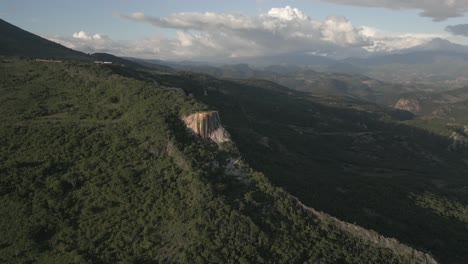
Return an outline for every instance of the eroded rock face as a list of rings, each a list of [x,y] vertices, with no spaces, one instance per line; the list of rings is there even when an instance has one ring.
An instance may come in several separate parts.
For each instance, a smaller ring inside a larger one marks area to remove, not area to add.
[[[421,106],[420,102],[416,99],[405,98],[402,98],[396,103],[395,107],[396,109],[405,110],[411,112],[415,114],[420,112],[421,110]]]
[[[453,141],[451,145],[450,145],[448,149],[452,151],[464,150],[465,149],[468,147],[468,137],[467,137],[464,135],[457,132],[452,132],[451,136],[450,137]]]
[[[210,139],[218,144],[230,141],[230,136],[228,132],[224,128],[221,123],[219,115],[217,111],[205,111],[203,112],[198,112],[190,115],[183,118],[184,123],[196,134],[200,136],[205,139]]]
[[[430,255],[421,251],[418,251],[404,244],[393,238],[387,238],[374,231],[357,226],[357,225],[345,222],[327,214],[316,210],[303,204],[297,197],[293,197],[293,198],[297,205],[308,213],[321,220],[338,229],[352,234],[381,248],[386,248],[404,256],[411,256],[411,263],[431,264],[438,264],[438,262]]]

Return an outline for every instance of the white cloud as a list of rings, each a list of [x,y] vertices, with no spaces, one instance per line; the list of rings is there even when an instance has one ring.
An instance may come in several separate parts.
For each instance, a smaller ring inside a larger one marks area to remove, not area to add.
[[[72,34],[73,38],[84,40],[99,40],[106,37],[107,36],[102,36],[99,34],[90,35],[87,33],[83,31],[80,31]]]
[[[103,52],[115,53],[114,54],[126,49],[125,45],[112,40],[107,36],[102,34],[94,33],[96,34],[90,34],[84,31],[78,31],[80,32],[73,33],[72,36],[57,36],[47,37],[48,39],[61,44],[70,48],[88,53]]]
[[[373,40],[373,45],[364,48],[371,52],[383,52],[381,53],[397,52],[397,51],[410,48],[427,43],[436,38],[441,38],[445,39],[450,38],[448,35],[440,34],[433,34],[411,33],[395,33],[383,31],[375,28],[369,27],[363,27],[362,34]]]
[[[256,16],[249,16],[231,13],[177,13],[164,17],[153,17],[140,13],[127,14],[120,17],[134,21],[145,23],[149,23],[155,27],[175,30],[175,36],[167,38],[155,37],[131,41],[117,41],[101,34],[93,34],[80,31],[68,37],[56,37],[48,38],[66,46],[89,53],[100,52],[106,52],[120,55],[147,58],[174,59],[207,59],[235,57],[249,57],[279,55],[292,53],[309,54],[325,54],[329,56],[341,58],[351,56],[360,56],[372,52],[392,52],[422,44],[438,37],[447,38],[438,34],[391,33],[368,27],[356,27],[347,18],[340,16],[330,16],[323,21],[312,19],[299,9],[287,6],[283,8],[273,8],[267,12]]]
[[[448,18],[463,16],[468,10],[468,0],[318,0],[321,1],[330,2],[338,4],[359,6],[376,7],[394,9],[412,9],[421,10],[421,16],[432,18],[435,21],[440,21],[445,20]]]
[[[92,38],[96,40],[98,40],[102,39],[102,36],[99,34],[95,34],[95,36],[94,34]]]
[[[349,47],[360,47],[371,45],[371,41],[361,34],[361,29],[354,27],[350,21],[343,17],[331,16],[324,21],[319,21],[311,19],[298,9],[287,6],[283,8],[273,8],[267,13],[252,17],[239,14],[223,13],[180,13],[172,14],[166,17],[153,17],[138,13],[120,15],[121,17],[135,21],[149,23],[156,27],[179,30],[174,40],[178,41],[178,45],[173,46],[175,54],[189,54],[198,55],[193,50],[197,50],[199,56],[209,55],[231,57],[238,57],[259,56],[281,54],[291,52],[312,52],[316,51],[333,53],[332,51]],[[189,48],[194,49],[190,52],[182,50]]]
[[[300,10],[296,8],[292,8],[289,6],[284,7],[286,8],[273,8],[268,12],[268,16],[277,18],[290,21],[293,20],[297,19],[302,20],[308,20],[309,18]]]
[[[73,33],[73,37],[79,39],[83,39],[88,40],[92,38],[86,33],[87,32],[81,31],[77,33]]]
[[[372,43],[369,38],[362,33],[362,28],[354,28],[350,21],[344,17],[332,16],[326,19],[320,28],[322,36],[322,39],[340,45],[340,43],[345,43],[351,46],[368,46]]]

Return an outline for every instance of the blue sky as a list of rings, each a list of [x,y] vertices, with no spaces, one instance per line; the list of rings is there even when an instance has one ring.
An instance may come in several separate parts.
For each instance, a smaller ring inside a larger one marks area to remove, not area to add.
[[[191,0],[154,1],[144,0],[135,1],[127,0],[84,0],[80,1],[64,0],[1,0],[0,5],[0,18],[41,36],[61,40],[68,45],[75,45],[69,37],[78,32],[83,31],[91,35],[97,33],[113,41],[107,44],[115,44],[119,41],[136,41],[148,38],[165,38],[169,41],[174,38],[181,38],[181,34],[177,35],[180,28],[152,23],[151,19],[160,18],[166,18],[172,14],[182,12],[204,13],[208,12],[228,14],[241,14],[245,16],[254,18],[267,13],[273,8],[283,8],[287,6],[298,9],[313,20],[325,21],[329,15],[344,16],[355,28],[370,27],[392,35],[404,33],[434,34],[449,38],[450,34],[444,30],[449,25],[465,24],[467,20],[464,5],[468,6],[468,0],[454,0],[460,5],[456,7],[436,4],[447,0],[407,0],[388,0],[374,7],[362,7],[375,5],[369,0],[324,0],[320,1],[310,0],[285,1],[279,0],[238,0],[234,1],[206,0],[195,1]],[[195,37],[200,37],[199,33],[210,34],[215,33],[199,29],[184,28],[182,33],[188,33]],[[137,12],[142,13],[146,16],[140,21],[133,19],[126,19],[118,14],[132,14]],[[450,40],[464,44],[468,43],[466,37],[452,36]],[[421,11],[428,11],[429,17],[420,16]],[[442,15],[444,21],[434,22],[433,19],[440,19]],[[432,4],[428,3],[426,7],[424,2],[436,1]],[[80,47],[77,43],[75,48]],[[65,42],[70,39],[70,43]]]
[[[46,35],[66,35],[81,30],[95,32],[102,32],[116,39],[129,39],[138,38],[157,33],[157,29],[148,25],[136,25],[115,16],[116,13],[126,13],[141,12],[155,16],[165,16],[172,13],[181,12],[231,12],[253,15],[264,12],[274,7],[283,7],[287,5],[301,9],[312,18],[322,19],[330,15],[342,15],[348,17],[356,26],[371,26],[389,31],[400,32],[443,33],[446,26],[453,24],[460,24],[467,21],[467,17],[454,18],[441,22],[433,22],[428,18],[418,16],[418,10],[392,10],[381,8],[376,8],[347,6],[315,1],[284,1],[274,0],[266,1],[242,0],[233,1],[203,0],[152,1],[148,0],[133,1],[129,0],[99,0],[95,1],[85,0],[80,1],[72,0],[44,0],[40,1],[28,0],[1,0],[0,5],[0,15],[3,19],[37,34]]]

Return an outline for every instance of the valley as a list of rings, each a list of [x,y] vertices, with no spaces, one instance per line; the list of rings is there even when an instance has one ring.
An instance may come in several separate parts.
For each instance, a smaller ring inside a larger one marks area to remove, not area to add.
[[[443,203],[442,208],[457,208],[455,214],[466,212],[466,176],[468,153],[466,146],[454,152],[450,150],[452,140],[412,125],[419,120],[407,120],[408,114],[357,101],[342,101],[338,98],[327,99],[293,91],[275,84],[262,81],[232,81],[226,82],[190,74],[180,75],[159,75],[158,82],[184,87],[183,83],[191,85],[185,87],[206,103],[219,109],[225,123],[246,159],[253,167],[265,173],[273,183],[283,187],[311,207],[322,210],[347,221],[375,230],[385,235],[390,235],[411,245],[415,245],[436,252],[448,263],[461,263],[464,258],[465,221],[443,216],[452,213],[440,211],[441,207],[430,207],[434,203]],[[205,85],[213,87],[205,97],[202,90]],[[435,244],[431,237],[437,237],[440,242]],[[457,249],[462,250],[450,255],[444,255]],[[422,199],[425,206],[420,208]]]

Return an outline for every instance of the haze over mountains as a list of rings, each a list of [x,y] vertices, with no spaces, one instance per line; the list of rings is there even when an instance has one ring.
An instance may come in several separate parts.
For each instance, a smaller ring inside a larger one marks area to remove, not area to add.
[[[468,256],[468,115],[468,93],[464,82],[465,48],[439,39],[400,54],[339,60],[313,55],[284,55],[255,59],[260,64],[221,64],[124,58],[104,53],[85,54],[51,42],[0,20],[1,91],[0,168],[0,234],[0,258],[1,262],[84,263],[152,263],[156,262],[243,263],[464,263]],[[289,57],[294,63],[282,63]]]
[[[296,72],[309,69],[321,72],[335,72],[364,75],[378,80],[396,83],[418,83],[443,87],[462,87],[468,84],[468,73],[465,69],[468,65],[468,46],[456,44],[437,38],[418,46],[385,54],[370,54],[357,58],[336,59],[326,56],[319,56],[311,54],[296,53],[265,57],[231,59],[217,62],[205,62],[146,60],[150,62],[169,65],[175,68],[183,70],[189,70],[209,73],[209,67],[219,67],[225,65],[224,69],[231,68],[236,65],[247,64],[253,69],[284,73]],[[244,72],[252,70],[243,69]]]

